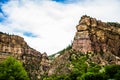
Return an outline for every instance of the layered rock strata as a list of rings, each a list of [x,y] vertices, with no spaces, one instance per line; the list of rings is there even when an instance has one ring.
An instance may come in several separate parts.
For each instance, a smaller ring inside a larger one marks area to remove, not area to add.
[[[120,57],[119,59],[120,55],[120,24],[118,23],[106,23],[99,20],[94,19],[96,18],[91,18],[91,17],[84,15],[86,16],[82,16],[80,22],[79,20],[79,24],[76,27],[77,31],[75,36],[74,39],[72,47],[72,49],[86,53],[92,52],[97,54],[100,53],[102,54],[105,53],[103,57],[103,58],[106,57],[106,55],[111,55],[112,61],[113,59],[114,63],[119,64],[120,62]],[[108,57],[106,58],[110,57],[110,56],[107,56]],[[100,56],[99,57],[100,59]]]
[[[120,56],[120,27],[113,26],[104,22],[99,21],[101,20],[97,20],[94,18],[92,18],[88,16],[83,16],[80,21],[79,23],[80,24],[76,26],[77,31],[74,39],[72,48],[76,50],[78,50],[82,52],[110,52],[118,56]]]
[[[22,37],[15,35],[10,35],[0,32],[0,61],[4,60],[5,59],[9,56],[13,56],[14,57],[22,62],[23,62],[23,64],[29,75],[31,80],[36,80],[40,79],[43,74],[48,70],[49,66],[49,61],[46,54],[42,54],[34,49],[28,46],[27,44]]]

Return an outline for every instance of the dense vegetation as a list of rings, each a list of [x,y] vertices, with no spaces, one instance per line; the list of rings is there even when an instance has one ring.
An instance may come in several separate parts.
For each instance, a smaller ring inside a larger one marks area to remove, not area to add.
[[[0,64],[0,80],[29,80],[29,78],[27,74],[27,73],[22,65],[22,63],[15,59],[16,58],[10,57],[8,58],[1,63]]]
[[[120,65],[112,65],[100,66],[94,63],[90,62],[88,62],[89,56],[90,55],[86,54],[79,52],[79,53],[74,51],[70,53],[71,55],[69,60],[71,61],[71,64],[69,64],[69,67],[72,66],[72,70],[71,70],[70,74],[64,75],[54,75],[47,77],[46,77],[42,80],[120,80]],[[92,56],[92,53],[91,54]]]
[[[110,26],[119,27],[120,27],[120,24],[116,22],[107,22]]]

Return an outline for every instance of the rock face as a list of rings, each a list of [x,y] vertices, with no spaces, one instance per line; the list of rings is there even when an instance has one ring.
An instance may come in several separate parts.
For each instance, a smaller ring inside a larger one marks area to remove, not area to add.
[[[97,20],[88,16],[82,16],[80,22],[79,20],[79,24],[76,27],[77,32],[76,32],[73,43],[72,44],[72,48],[68,50],[69,49],[67,49],[57,56],[54,60],[48,72],[48,75],[61,75],[69,74],[74,66],[72,64],[71,59],[77,60],[77,58],[83,56],[84,54],[87,58],[86,62],[88,65],[89,67],[89,63],[95,63],[101,65],[101,66],[111,64],[119,64],[120,66],[120,24],[118,23],[106,23],[99,20]]]
[[[120,27],[112,26],[111,24],[103,22],[100,21],[95,19],[96,18],[92,18],[88,16],[83,16],[80,21],[79,23],[80,24],[76,26],[77,31],[74,39],[72,48],[76,50],[78,50],[82,52],[90,52],[88,51],[93,52],[110,52],[118,56],[120,56]]]
[[[77,31],[75,36],[74,39],[72,47],[72,49],[86,53],[90,52],[97,53],[107,53],[104,55],[110,54],[114,55],[115,60],[118,61],[117,64],[119,63],[120,65],[119,59],[120,61],[119,56],[120,58],[120,24],[116,23],[106,23],[99,20],[94,19],[96,18],[91,18],[91,17],[84,15],[86,16],[82,16],[80,22],[79,20],[79,24],[76,27]]]
[[[12,56],[19,60],[23,62],[23,64],[29,75],[31,79],[32,80],[37,80],[42,77],[40,76],[42,75],[48,70],[49,66],[49,61],[46,54],[42,54],[34,49],[28,46],[27,44],[22,37],[14,35],[10,35],[0,32],[0,61],[3,60],[9,56]]]
[[[70,52],[69,51],[65,51],[64,54],[57,56],[54,61],[53,61],[51,66],[48,72],[48,76],[53,75],[67,74],[71,71],[70,70],[68,67],[68,64],[70,64],[69,57],[70,59]]]

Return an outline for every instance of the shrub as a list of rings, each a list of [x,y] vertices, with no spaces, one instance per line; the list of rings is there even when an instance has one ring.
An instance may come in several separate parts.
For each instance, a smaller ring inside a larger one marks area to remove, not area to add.
[[[105,69],[105,74],[109,77],[107,78],[113,79],[120,80],[120,65],[108,65],[110,66],[106,66]]]
[[[14,58],[12,57],[10,57],[8,58],[0,64],[0,79],[3,80],[29,80],[29,78],[27,74],[27,73],[23,67],[21,62],[20,62]]]
[[[82,76],[82,80],[107,80],[106,74],[105,76],[103,73],[96,73],[88,72]]]

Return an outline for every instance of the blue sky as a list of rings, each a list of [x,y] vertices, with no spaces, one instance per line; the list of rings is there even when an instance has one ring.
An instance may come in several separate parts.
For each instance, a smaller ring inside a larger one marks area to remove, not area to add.
[[[0,20],[1,24],[5,19],[6,17],[7,19],[7,15],[5,15],[2,9],[2,6],[11,0],[0,0],[0,13],[2,16],[1,15]],[[31,32],[26,32],[28,31],[24,32],[26,31],[21,31],[16,29],[15,32],[17,31],[23,33],[24,36],[31,37],[37,37],[37,35],[35,35],[35,34]]]
[[[67,0],[51,0],[54,1],[63,3]]]
[[[5,3],[9,1],[10,0],[0,0],[0,3]]]
[[[8,2],[10,1],[8,0],[0,0],[0,14],[4,15],[2,16],[0,16],[0,22],[4,21],[5,17],[6,17],[4,13],[3,12],[2,8],[1,8],[3,4],[7,3]]]
[[[55,53],[61,50],[70,44],[71,44],[71,41],[73,41],[76,30],[76,25],[78,25],[79,21],[81,16],[86,14],[86,15],[97,18],[99,20],[105,21],[106,22],[110,21],[111,22],[119,22],[120,24],[120,17],[119,12],[120,14],[120,9],[119,4],[120,6],[120,1],[118,0],[103,0],[105,1],[99,0],[0,0],[0,31],[11,34],[15,34],[24,37],[25,41],[32,47],[41,52],[47,52],[50,56],[50,54]],[[109,1],[109,5],[108,3]]]
[[[68,4],[77,3],[75,2],[84,1],[82,0],[53,0],[51,1],[55,1],[59,3]]]
[[[34,33],[28,32],[24,32],[23,35],[29,37],[33,37],[33,38],[38,36],[33,34]]]

